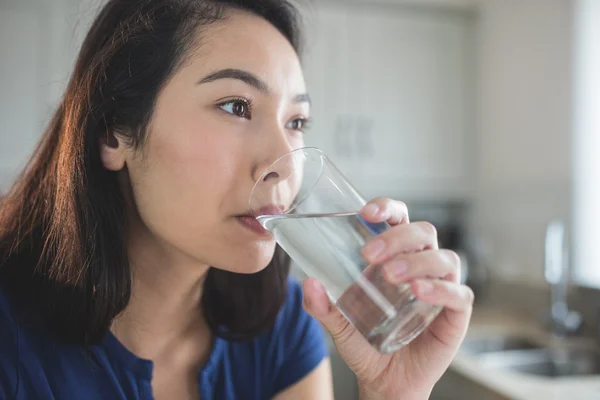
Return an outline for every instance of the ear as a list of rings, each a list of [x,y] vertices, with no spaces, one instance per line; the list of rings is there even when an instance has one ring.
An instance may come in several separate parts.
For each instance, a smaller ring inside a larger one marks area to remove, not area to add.
[[[105,169],[112,171],[118,171],[124,168],[125,164],[125,159],[124,146],[113,133],[108,133],[99,140],[99,148],[101,160]]]

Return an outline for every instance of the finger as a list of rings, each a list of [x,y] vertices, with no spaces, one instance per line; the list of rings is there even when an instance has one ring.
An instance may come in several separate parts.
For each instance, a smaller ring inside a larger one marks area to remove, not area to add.
[[[419,300],[434,305],[443,307],[442,311],[439,316],[432,321],[424,335],[416,339],[428,343],[428,347],[434,354],[443,351],[443,349],[456,349],[466,335],[473,308],[474,295],[471,289],[467,286],[440,280],[416,280],[411,283],[411,290]],[[439,350],[435,349],[435,343],[443,345]]]
[[[386,198],[378,197],[368,202],[361,210],[360,215],[368,221],[371,222],[383,222],[385,221],[392,225],[408,223],[409,221],[408,211],[406,205],[402,202]]]
[[[313,278],[306,278],[303,283],[304,301],[303,305],[307,312],[321,323],[330,334],[334,340],[342,344],[351,340],[355,340],[357,334],[354,328],[345,317],[341,314],[337,308],[332,305],[326,292],[322,284],[317,280]]]
[[[384,275],[389,282],[397,284],[420,278],[441,278],[448,281],[456,283],[460,283],[461,261],[456,252],[445,249],[440,250],[432,250],[408,254],[403,254],[398,256],[382,265]]]
[[[377,376],[381,374],[382,368],[376,361],[377,357],[373,355],[377,353],[367,340],[339,311],[336,307],[332,305],[323,287],[320,282],[313,278],[306,278],[303,283],[304,301],[304,307],[307,312],[321,323],[331,336],[338,353],[349,368],[358,376]]]
[[[438,248],[437,230],[430,222],[417,222],[408,224],[399,224],[371,239],[361,250],[363,258],[370,263],[382,263],[399,254],[406,253],[411,253]]]
[[[418,279],[411,282],[411,290],[418,299],[430,304],[441,306],[448,310],[460,313],[470,313],[472,309],[474,298],[473,292],[468,286],[442,280]]]

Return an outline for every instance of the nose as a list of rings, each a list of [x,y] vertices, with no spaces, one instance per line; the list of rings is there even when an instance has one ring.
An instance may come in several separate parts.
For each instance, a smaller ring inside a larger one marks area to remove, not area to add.
[[[270,171],[261,179],[266,182],[267,181],[270,179],[279,179],[280,177],[279,173],[275,171]]]
[[[269,135],[265,135],[265,143],[259,146],[257,160],[252,169],[252,177],[254,182],[258,182],[259,178],[264,181],[273,180],[284,180],[290,176],[294,169],[294,162],[293,157],[282,157],[295,149],[289,141],[285,132],[276,131]]]
[[[263,169],[256,168],[256,172],[255,183],[250,195],[249,202],[250,211],[257,215],[261,215],[265,213],[271,213],[270,208],[275,207],[278,211],[277,213],[285,212],[290,209],[301,185],[300,185],[303,174],[302,165],[297,161],[298,152],[292,152],[293,149],[289,147],[279,147],[277,152],[272,152],[273,156],[270,158],[265,157],[262,165],[266,165]]]
[[[258,177],[254,180],[256,184],[262,184],[262,187],[276,188],[281,191],[285,187],[290,187],[295,186],[301,174],[301,170],[297,164],[297,161],[294,153],[289,153],[294,149],[286,149],[286,151],[281,154],[265,167],[261,172],[257,172]]]

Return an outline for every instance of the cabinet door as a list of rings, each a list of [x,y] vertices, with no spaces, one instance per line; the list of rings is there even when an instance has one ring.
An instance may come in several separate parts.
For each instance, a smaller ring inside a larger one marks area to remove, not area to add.
[[[359,66],[357,78],[352,77],[360,95],[360,113],[370,121],[357,132],[357,145],[369,150],[359,154],[355,162],[360,165],[361,177],[375,185],[380,181],[394,182],[415,189],[420,185],[462,185],[468,174],[470,137],[467,110],[469,95],[467,80],[468,69],[468,20],[454,14],[384,12],[366,9],[360,15],[360,23],[356,38],[358,57],[353,61]]]
[[[367,197],[375,195],[418,196],[463,196],[468,190],[471,159],[472,134],[467,112],[472,97],[469,86],[471,69],[470,56],[472,35],[470,17],[458,12],[435,12],[428,9],[339,4],[316,6],[316,22],[310,28],[309,52],[304,64],[309,89],[314,99],[314,129],[307,135],[306,144],[320,146]]]

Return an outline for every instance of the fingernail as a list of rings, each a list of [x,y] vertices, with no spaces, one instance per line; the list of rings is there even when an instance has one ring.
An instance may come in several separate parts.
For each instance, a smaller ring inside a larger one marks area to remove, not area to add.
[[[313,314],[314,313],[317,317],[327,315],[331,310],[332,305],[328,299],[327,291],[324,286],[318,281],[313,279],[310,283],[312,286],[313,294],[314,298],[308,299],[307,305]],[[313,300],[318,299],[316,302]]]
[[[363,211],[370,214],[374,216],[377,216],[380,212],[380,211],[379,207],[375,204],[369,204],[364,207]]]
[[[402,260],[394,260],[396,261],[391,261],[386,267],[387,272],[389,273],[391,277],[398,278],[403,276],[407,272],[408,266],[406,262]]]
[[[308,296],[304,296],[304,300],[306,304],[310,309],[314,308],[313,301],[312,297],[316,295],[321,295],[322,290],[323,290],[321,285],[315,280],[309,280],[308,282],[308,286],[310,286],[310,290],[314,293],[309,294]]]
[[[384,241],[380,239],[375,239],[370,242],[364,247],[364,253],[367,258],[374,259],[380,255],[385,251],[386,245]]]
[[[418,289],[418,291],[422,294],[426,294],[432,292],[434,288],[432,282],[425,280],[421,281],[418,281],[417,285]]]
[[[326,295],[327,294],[325,289],[323,285],[319,281],[315,280],[313,282],[313,286],[315,293],[316,293],[320,296]]]

